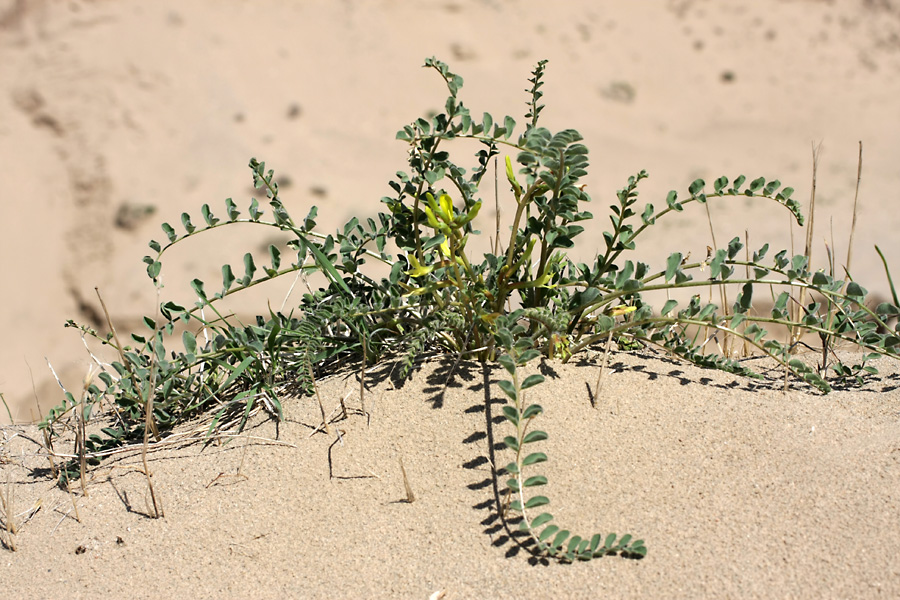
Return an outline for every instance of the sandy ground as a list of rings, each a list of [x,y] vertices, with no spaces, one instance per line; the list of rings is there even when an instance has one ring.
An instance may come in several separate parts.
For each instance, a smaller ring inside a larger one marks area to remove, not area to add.
[[[164,519],[149,519],[150,499],[137,452],[111,459],[89,472],[88,497],[66,495],[49,481],[47,459],[37,455],[33,428],[6,428],[2,492],[10,495],[20,526],[17,552],[0,551],[0,575],[8,598],[86,597],[172,598],[427,598],[440,591],[448,598],[583,598],[603,596],[673,598],[896,598],[900,593],[900,379],[897,363],[881,361],[881,376],[861,389],[822,395],[781,388],[781,381],[752,382],[650,356],[615,353],[594,409],[587,387],[597,379],[595,363],[542,365],[549,381],[528,391],[547,411],[538,421],[550,439],[539,444],[550,460],[532,473],[547,475],[546,494],[557,522],[580,534],[632,533],[646,540],[649,554],[641,561],[612,557],[571,565],[534,562],[498,514],[505,478],[495,487],[490,466],[512,459],[500,440],[512,431],[499,409],[505,401],[495,383],[502,373],[464,362],[449,388],[442,387],[451,361],[428,363],[399,389],[387,377],[390,365],[373,373],[366,399],[372,422],[354,414],[334,424],[341,433],[311,435],[319,412],[313,399],[289,400],[281,426],[260,415],[243,437],[227,445],[191,446],[148,454]],[[324,381],[320,389],[328,411],[359,386],[352,371]],[[415,500],[408,504],[400,469],[402,459]],[[345,404],[358,409],[359,395],[351,393]],[[26,514],[40,500],[40,510],[26,521]],[[57,452],[70,451],[70,443],[58,442]]]
[[[255,156],[276,170],[287,207],[299,217],[318,204],[323,232],[377,211],[394,172],[405,167],[406,145],[393,139],[400,126],[443,105],[447,91],[421,61],[436,54],[466,79],[461,98],[476,113],[510,114],[524,124],[526,78],[538,60],[549,58],[542,119],[547,128],[578,128],[592,153],[588,184],[596,220],[581,238],[575,256],[591,259],[607,224],[606,209],[631,173],[649,171],[640,199],[661,206],[669,189],[685,190],[694,178],[777,176],[804,202],[810,196],[813,144],[823,143],[818,165],[814,267],[826,267],[826,242],[844,264],[857,177],[858,141],[864,143],[864,166],[851,272],[878,297],[887,298],[888,287],[874,244],[900,269],[900,4],[893,0],[787,1],[649,0],[639,3],[587,0],[551,4],[534,1],[208,1],[0,0],[0,320],[0,389],[17,423],[27,423],[61,401],[48,361],[68,389],[77,390],[90,358],[66,319],[102,326],[95,287],[99,288],[120,331],[136,330],[157,299],[140,261],[162,223],[231,197],[243,208],[254,194],[247,162]],[[120,457],[93,471],[87,499],[75,494],[82,523],[73,520],[72,498],[53,488],[29,427],[3,429],[0,486],[10,492],[19,523],[39,499],[40,509],[14,537],[20,552],[0,551],[3,587],[15,598],[122,594],[135,597],[426,597],[443,589],[449,598],[644,595],[652,597],[895,597],[900,595],[900,433],[896,367],[884,362],[882,378],[864,388],[825,396],[760,386],[649,357],[621,354],[594,410],[585,383],[593,383],[597,367],[553,365],[553,382],[535,389],[546,409],[549,492],[557,518],[580,532],[631,532],[646,539],[651,552],[642,562],[612,558],[579,565],[532,565],[503,528],[490,478],[491,439],[502,439],[495,387],[485,397],[484,372],[472,364],[440,398],[430,365],[399,390],[384,381],[369,391],[377,405],[370,427],[356,416],[343,423],[344,446],[324,435],[309,436],[316,409],[306,399],[289,403],[288,421],[279,427],[260,416],[250,434],[261,437],[217,447],[156,451],[151,464],[167,516],[148,520],[146,487],[133,456]],[[217,285],[222,264],[282,241],[250,232],[196,242],[167,257],[163,272],[166,298],[192,303],[187,282],[196,277]],[[803,235],[779,206],[737,198],[710,204],[717,244],[748,233],[751,247],[801,248]],[[695,209],[661,222],[631,257],[659,267],[673,250],[702,257],[711,242],[705,211]],[[264,312],[266,299],[284,300],[289,280],[245,295],[230,307],[242,315]],[[418,499],[406,504],[397,461],[402,456]],[[327,393],[332,406],[354,383],[336,376]],[[488,231],[495,215],[488,209],[481,216]]]

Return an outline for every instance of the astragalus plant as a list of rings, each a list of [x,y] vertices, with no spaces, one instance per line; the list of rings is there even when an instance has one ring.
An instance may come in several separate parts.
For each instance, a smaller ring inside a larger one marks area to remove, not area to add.
[[[213,229],[251,226],[274,229],[288,236],[287,253],[272,245],[263,265],[248,252],[240,270],[224,264],[221,285],[193,280],[197,301],[189,307],[162,300],[157,318],[146,317],[147,333],[132,335],[128,346],[119,344],[116,337],[81,328],[120,350],[120,360],[104,367],[80,404],[71,395],[42,424],[53,432],[76,405],[85,415],[106,396],[114,399],[115,419],[84,444],[89,459],[143,435],[148,425],[161,435],[189,418],[206,413],[211,434],[227,422],[241,426],[258,405],[280,418],[286,388],[295,381],[312,393],[315,376],[351,358],[369,366],[388,356],[398,358],[404,378],[420,355],[441,353],[499,363],[511,377],[498,385],[511,401],[503,410],[516,432],[505,440],[515,458],[505,470],[514,499],[510,505],[532,540],[531,552],[572,562],[615,552],[639,558],[647,552],[643,542],[628,536],[574,536],[552,524],[549,512],[531,516],[530,511],[549,502],[545,496],[526,497],[525,492],[547,482],[545,477],[524,472],[547,459],[544,453],[524,451],[548,436],[529,427],[544,408],[524,401],[525,390],[543,381],[540,376],[520,377],[520,367],[538,357],[564,360],[598,342],[654,347],[698,365],[750,377],[761,377],[749,365],[709,341],[720,336],[779,363],[788,374],[825,393],[831,389],[824,372],[793,355],[802,331],[857,345],[867,352],[897,356],[898,334],[886,323],[900,312],[894,303],[867,307],[865,288],[812,269],[805,257],[769,252],[767,244],[749,254],[737,238],[700,261],[675,253],[657,268],[637,260],[636,242],[660,220],[693,204],[750,197],[790,212],[800,225],[804,220],[791,189],[774,180],[720,177],[709,190],[704,180],[694,181],[684,193],[670,192],[661,203],[638,205],[638,187],[648,173],[638,171],[617,194],[593,263],[573,262],[567,254],[592,217],[583,183],[589,165],[587,148],[573,128],[553,133],[540,125],[544,61],[539,62],[529,81],[524,127],[510,117],[476,116],[458,97],[464,81],[440,61],[425,60],[450,91],[441,113],[403,126],[396,137],[408,146],[408,165],[390,184],[394,194],[381,199],[383,210],[374,218],[352,219],[335,234],[316,231],[316,207],[297,220],[284,207],[273,172],[255,159],[250,161],[255,187],[266,193],[264,206],[254,198],[242,212],[230,198],[216,214],[205,204],[198,219],[184,213],[180,225],[162,224],[164,239],[151,242],[146,271],[157,284],[167,251]],[[218,300],[271,280],[300,272],[321,272],[326,283],[286,314],[270,309],[247,325],[218,312]],[[683,306],[670,299],[654,309],[648,299],[667,290],[722,288],[738,288],[735,301],[726,307],[703,302],[699,293]],[[501,223],[478,217],[485,201],[485,176],[499,161],[505,192],[495,199],[512,218]],[[478,227],[489,228],[490,250],[475,256],[471,249]],[[475,153],[470,167],[462,167],[451,157],[459,150]],[[760,296],[772,305],[764,312],[754,309]],[[380,277],[365,263],[382,263]],[[776,340],[767,330],[790,332]],[[68,481],[79,477],[77,469],[68,470]]]

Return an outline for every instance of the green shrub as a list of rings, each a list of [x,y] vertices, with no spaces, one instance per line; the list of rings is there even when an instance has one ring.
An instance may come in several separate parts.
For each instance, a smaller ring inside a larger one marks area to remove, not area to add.
[[[661,206],[638,205],[638,186],[648,173],[637,172],[617,194],[596,260],[577,264],[566,255],[592,216],[581,180],[588,172],[588,151],[575,129],[552,132],[540,126],[544,60],[532,71],[524,129],[511,117],[474,116],[458,97],[464,81],[443,63],[431,58],[424,63],[442,78],[450,92],[441,115],[414,120],[396,135],[409,146],[408,171],[398,172],[380,215],[362,222],[355,217],[333,235],[316,232],[316,208],[296,221],[283,205],[273,172],[255,159],[250,161],[255,187],[266,191],[268,216],[253,198],[244,216],[230,198],[218,216],[205,204],[196,223],[185,212],[179,227],[163,223],[164,242],[151,241],[146,273],[158,284],[164,256],[172,248],[210,230],[242,224],[276,229],[290,236],[288,257],[273,244],[266,264],[258,266],[248,252],[240,277],[231,265],[223,265],[220,289],[196,279],[191,284],[199,300],[191,308],[163,301],[155,318],[145,317],[148,334],[133,334],[128,347],[85,326],[80,329],[119,349],[121,359],[98,375],[103,388],[90,384],[81,405],[70,395],[41,425],[52,432],[74,406],[86,417],[103,396],[115,399],[116,423],[84,442],[90,457],[144,435],[148,424],[163,432],[198,414],[212,412],[210,433],[227,421],[242,426],[256,405],[282,418],[281,385],[293,380],[312,393],[315,374],[353,356],[369,364],[399,354],[404,378],[422,353],[443,352],[501,363],[512,379],[499,385],[512,402],[503,411],[517,432],[505,440],[517,458],[506,468],[516,500],[510,504],[533,539],[532,552],[571,561],[615,553],[638,557],[647,553],[643,541],[613,534],[583,539],[553,525],[547,512],[532,518],[526,512],[547,503],[545,496],[524,497],[525,490],[547,482],[542,475],[525,476],[524,470],[547,459],[543,452],[524,453],[524,446],[544,440],[547,434],[527,427],[544,409],[525,403],[524,391],[542,380],[538,375],[519,380],[519,367],[538,356],[565,359],[597,342],[614,341],[629,347],[652,346],[700,366],[760,378],[744,361],[705,349],[714,334],[736,340],[781,364],[786,371],[824,393],[831,389],[823,371],[793,356],[800,332],[816,333],[829,344],[848,341],[875,355],[897,356],[898,334],[886,324],[900,312],[895,302],[868,308],[865,288],[811,269],[806,256],[769,255],[768,245],[744,256],[739,238],[711,252],[707,260],[690,262],[678,252],[671,255],[661,271],[633,258],[637,238],[668,214],[718,198],[751,197],[788,210],[801,226],[804,218],[790,188],[775,180],[720,177],[709,190],[703,180],[694,181],[683,195],[671,191]],[[217,312],[217,300],[298,270],[324,274],[328,285],[303,297],[299,310],[286,315],[270,310],[248,326]],[[480,187],[493,159],[502,155],[514,214],[508,229],[495,224],[490,251],[474,258],[468,248],[483,201]],[[656,312],[646,299],[652,292],[692,288],[721,288],[727,284],[741,289],[731,307],[704,303],[697,294],[684,307],[669,299]],[[473,167],[466,169],[451,159],[451,148],[476,145]],[[838,376],[861,379],[872,367],[839,365]],[[753,310],[754,295],[770,295],[773,307],[764,315]],[[364,265],[368,260],[383,263],[386,276],[376,279]],[[766,334],[773,327],[787,328],[792,334],[784,343]],[[179,345],[172,340],[179,322],[184,328]],[[68,469],[66,480],[78,479],[78,469]]]

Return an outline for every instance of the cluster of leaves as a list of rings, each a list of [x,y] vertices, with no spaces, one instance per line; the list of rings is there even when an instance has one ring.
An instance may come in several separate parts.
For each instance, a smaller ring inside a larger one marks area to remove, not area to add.
[[[642,539],[634,540],[630,534],[620,536],[612,532],[605,536],[594,534],[590,539],[575,535],[553,523],[553,515],[545,511],[532,518],[528,511],[549,505],[549,498],[540,495],[525,497],[526,489],[546,485],[548,481],[544,475],[525,476],[525,468],[549,460],[544,452],[526,452],[526,446],[549,439],[545,431],[529,428],[535,418],[543,413],[542,405],[526,403],[525,390],[543,382],[543,375],[533,374],[521,379],[520,369],[542,354],[535,347],[534,341],[520,321],[528,315],[520,309],[498,319],[497,342],[505,352],[496,359],[510,375],[510,380],[501,380],[498,385],[513,404],[502,407],[504,416],[515,429],[515,434],[504,439],[505,444],[515,455],[515,459],[507,465],[505,470],[511,477],[507,482],[508,488],[517,499],[510,502],[509,509],[520,513],[519,530],[528,532],[533,543],[532,552],[537,555],[552,557],[568,562],[590,560],[598,557],[617,554],[631,558],[643,558],[648,551]]]
[[[161,432],[197,414],[213,414],[210,432],[227,421],[242,426],[253,407],[262,406],[280,419],[282,394],[295,381],[308,391],[316,371],[356,356],[370,365],[391,353],[401,355],[404,376],[422,353],[445,351],[518,367],[537,353],[565,360],[597,341],[616,339],[623,345],[656,347],[701,366],[759,378],[742,360],[706,350],[709,334],[731,336],[781,364],[789,372],[824,392],[831,388],[823,373],[793,356],[801,331],[858,345],[872,355],[896,356],[900,337],[887,323],[900,314],[896,301],[869,308],[863,287],[811,269],[806,257],[779,252],[768,260],[768,245],[742,257],[738,238],[699,262],[674,252],[660,271],[631,258],[637,237],[667,215],[718,198],[757,198],[785,207],[801,225],[804,219],[790,189],[775,180],[720,177],[708,191],[704,180],[695,180],[682,196],[672,190],[659,210],[651,203],[638,207],[638,185],[648,175],[643,170],[630,178],[610,208],[611,229],[605,232],[594,263],[574,263],[566,254],[593,215],[584,208],[590,199],[581,182],[589,166],[588,151],[575,129],[552,132],[540,126],[544,60],[538,64],[529,81],[526,124],[518,135],[513,117],[475,116],[458,97],[464,80],[435,58],[424,63],[444,80],[449,93],[442,113],[413,121],[396,135],[409,146],[408,165],[390,184],[394,194],[381,199],[386,211],[362,222],[355,217],[333,235],[316,232],[316,207],[296,222],[283,205],[273,171],[254,159],[250,161],[255,188],[266,191],[268,216],[254,198],[243,217],[235,202],[227,198],[221,219],[204,204],[201,225],[185,212],[178,227],[163,223],[164,242],[152,241],[145,261],[149,277],[158,285],[164,256],[172,248],[216,228],[240,226],[271,227],[288,237],[289,258],[273,244],[265,266],[258,267],[252,253],[244,256],[242,277],[229,264],[222,267],[222,288],[213,294],[202,280],[191,282],[198,299],[191,308],[164,301],[156,318],[145,318],[149,335],[133,334],[128,346],[84,326],[81,330],[119,349],[120,357],[98,376],[104,388],[91,384],[81,404],[70,395],[42,424],[52,432],[76,405],[86,416],[103,398],[113,398],[115,423],[85,442],[92,456],[142,435],[147,421]],[[273,312],[247,326],[218,313],[220,299],[284,275],[311,272],[324,274],[327,285],[304,296],[297,315]],[[502,152],[512,206],[508,238],[497,223],[490,250],[475,260],[468,249],[484,201],[479,194],[483,177]],[[553,556],[581,558],[614,550],[640,555],[643,547],[639,542],[567,542],[549,526],[537,536],[538,547]],[[728,286],[741,288],[732,307],[702,302],[697,294],[685,307],[670,299],[656,312],[646,298],[667,290]],[[518,405],[519,392],[537,379],[518,384],[512,371],[513,424],[530,422],[541,410]],[[463,141],[477,146],[471,170],[453,161],[448,147]],[[754,310],[753,298],[761,292],[771,296],[773,308],[766,315]],[[367,261],[382,262],[388,275],[376,279],[365,266]],[[778,327],[793,333],[787,342],[776,340],[766,330]],[[838,375],[860,378],[872,369],[864,365]],[[510,445],[516,451],[527,442],[522,432]],[[145,419],[146,398],[152,398],[152,419]],[[534,498],[519,503],[523,511],[534,506]]]

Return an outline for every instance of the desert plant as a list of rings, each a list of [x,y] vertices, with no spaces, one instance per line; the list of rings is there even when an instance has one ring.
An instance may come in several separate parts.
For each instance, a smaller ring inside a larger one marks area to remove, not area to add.
[[[213,293],[197,278],[191,284],[199,300],[191,307],[161,301],[157,318],[145,317],[149,334],[131,334],[133,345],[123,346],[114,335],[68,323],[120,350],[120,360],[101,367],[100,383],[86,387],[82,413],[86,419],[104,396],[114,399],[114,421],[84,442],[86,456],[93,462],[120,445],[143,438],[149,426],[163,433],[192,416],[209,414],[209,435],[230,423],[240,428],[259,406],[281,419],[281,398],[288,388],[313,392],[316,375],[353,356],[370,365],[388,355],[399,355],[404,378],[422,354],[441,351],[501,363],[514,379],[500,386],[513,402],[505,412],[518,431],[507,441],[518,457],[509,488],[518,493],[540,479],[522,479],[521,471],[535,455],[518,456],[521,446],[539,438],[522,427],[542,410],[525,404],[521,393],[538,379],[517,380],[517,368],[537,355],[564,360],[599,341],[615,340],[624,347],[655,347],[695,364],[750,377],[762,377],[744,362],[707,349],[700,332],[733,336],[823,393],[831,388],[825,377],[793,354],[797,345],[767,336],[766,326],[810,332],[896,358],[900,336],[885,323],[900,313],[895,301],[868,308],[865,290],[855,282],[844,282],[811,267],[804,255],[789,257],[784,250],[767,259],[768,244],[741,259],[742,242],[736,238],[701,262],[673,253],[661,271],[633,259],[636,239],[667,215],[716,198],[751,197],[782,206],[802,225],[800,206],[778,180],[719,177],[708,191],[703,180],[694,181],[683,196],[670,191],[660,211],[651,203],[638,208],[638,186],[648,173],[639,171],[616,196],[596,259],[590,264],[573,262],[566,254],[593,215],[584,208],[590,199],[581,182],[588,169],[588,151],[573,128],[554,133],[540,126],[544,61],[539,62],[529,81],[526,124],[517,136],[514,118],[495,119],[487,112],[477,119],[459,98],[463,79],[435,58],[424,62],[442,78],[449,92],[442,113],[403,126],[396,138],[409,145],[408,166],[390,184],[394,194],[381,199],[387,210],[362,222],[355,217],[333,235],[316,231],[317,208],[296,221],[283,205],[273,171],[254,158],[250,162],[255,187],[267,193],[269,217],[252,198],[245,217],[230,197],[218,217],[204,204],[198,224],[185,212],[179,229],[164,222],[165,242],[151,241],[146,273],[158,284],[166,252],[213,229],[241,226],[272,228],[288,236],[289,259],[273,244],[264,267],[249,252],[243,259],[243,276],[224,264],[221,288]],[[285,274],[324,274],[327,285],[304,295],[296,315],[271,310],[248,325],[219,313],[217,301]],[[498,220],[491,249],[475,261],[469,248],[483,200],[478,192],[493,159],[502,153],[514,214],[504,244]],[[536,550],[568,560],[617,550],[638,557],[645,552],[644,544],[629,539],[562,543],[564,536],[548,527],[534,534],[547,517],[522,520],[535,537]],[[647,297],[670,290],[728,286],[741,289],[731,307],[702,302],[697,294],[682,308],[670,298],[655,312]],[[474,166],[469,170],[451,160],[450,147],[465,142],[477,144]],[[52,433],[77,404],[71,394],[41,424]],[[770,293],[774,306],[765,316],[752,311],[754,294]],[[813,299],[794,316],[790,310],[800,289]],[[364,263],[382,262],[388,274],[378,279]],[[513,507],[523,512],[536,504],[523,498]],[[69,468],[60,479],[77,480],[79,471]],[[183,327],[179,344],[174,331]]]
[[[508,491],[517,498],[508,503],[508,508],[520,514],[519,529],[528,533],[533,544],[532,551],[536,555],[553,557],[564,561],[587,560],[612,554],[635,558],[644,557],[647,551],[642,540],[633,540],[629,533],[620,537],[613,533],[603,536],[595,534],[589,539],[574,535],[552,523],[554,516],[546,511],[530,518],[528,511],[548,505],[550,501],[546,496],[525,497],[526,489],[548,484],[547,477],[540,475],[525,476],[526,468],[549,460],[544,452],[526,452],[526,445],[546,440],[549,436],[545,431],[528,428],[543,411],[542,405],[526,403],[525,390],[545,381],[543,375],[533,374],[521,379],[520,368],[542,355],[520,321],[528,318],[527,311],[519,310],[498,319],[496,336],[499,346],[506,352],[498,357],[498,362],[510,374],[511,380],[501,380],[498,385],[513,404],[502,407],[504,416],[515,428],[515,435],[504,438],[504,443],[515,455],[515,460],[507,465],[505,470],[512,477],[507,481]]]

